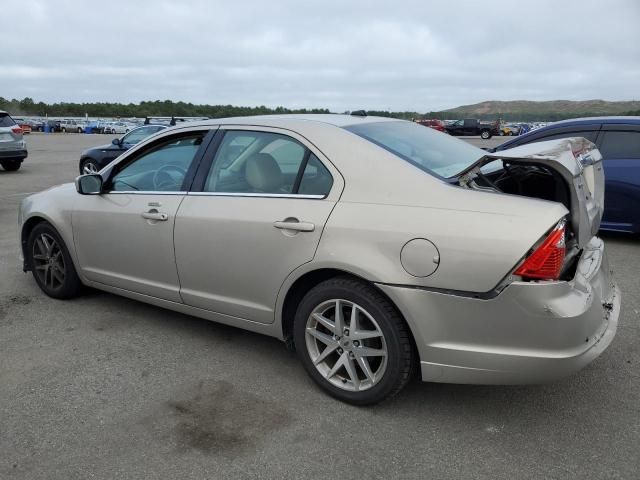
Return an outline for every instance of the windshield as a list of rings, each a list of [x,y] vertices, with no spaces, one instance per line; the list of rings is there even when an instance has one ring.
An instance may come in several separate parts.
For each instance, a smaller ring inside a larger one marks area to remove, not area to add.
[[[457,174],[484,156],[486,152],[461,140],[456,139],[448,135],[412,122],[383,121],[345,127],[346,129],[375,144],[416,166],[425,172],[448,178]]]

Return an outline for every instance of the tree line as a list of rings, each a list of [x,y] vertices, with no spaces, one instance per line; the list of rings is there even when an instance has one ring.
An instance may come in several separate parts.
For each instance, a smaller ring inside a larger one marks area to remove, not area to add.
[[[331,113],[329,109],[324,108],[302,109],[292,109],[280,106],[275,108],[260,106],[209,105],[167,100],[145,101],[127,104],[108,102],[75,103],[71,102],[52,103],[36,102],[29,97],[20,100],[0,98],[0,109],[17,116],[81,117],[86,116],[104,118],[121,117],[174,116],[218,118],[237,116],[296,113]],[[477,118],[484,120],[502,119],[508,121],[555,121],[569,118],[602,115],[598,112],[587,112],[564,114],[560,112],[542,112],[538,113],[514,112],[475,115],[460,111],[432,112],[421,113],[413,111],[387,111],[369,110],[366,114],[410,120],[431,118],[440,119]],[[621,115],[640,115],[640,111],[625,112]]]

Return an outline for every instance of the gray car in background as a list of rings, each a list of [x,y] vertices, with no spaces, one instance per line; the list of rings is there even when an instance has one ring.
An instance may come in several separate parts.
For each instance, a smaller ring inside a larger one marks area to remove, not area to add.
[[[0,164],[6,171],[14,171],[19,169],[21,164],[28,154],[22,130],[15,122],[7,112],[0,111]]]
[[[603,241],[596,236],[602,218],[604,185],[600,153],[589,140],[574,138],[538,143],[494,155],[417,123],[375,117],[340,115],[287,115],[224,119],[191,123],[161,131],[129,149],[100,171],[24,199],[19,212],[24,263],[43,292],[55,298],[72,298],[86,285],[195,316],[274,336],[295,347],[307,372],[322,389],[341,400],[360,405],[378,402],[399,392],[415,372],[425,381],[486,384],[541,383],[576,372],[603,352],[615,335],[622,297],[610,274]]]

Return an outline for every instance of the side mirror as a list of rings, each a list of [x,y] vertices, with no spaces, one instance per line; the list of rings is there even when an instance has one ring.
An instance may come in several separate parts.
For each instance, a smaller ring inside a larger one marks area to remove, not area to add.
[[[83,175],[76,178],[75,183],[77,192],[82,195],[97,195],[102,193],[103,182],[102,177],[98,174],[86,174],[88,175]]]
[[[112,143],[113,145],[120,146],[121,142],[120,138],[114,138],[112,141]]]

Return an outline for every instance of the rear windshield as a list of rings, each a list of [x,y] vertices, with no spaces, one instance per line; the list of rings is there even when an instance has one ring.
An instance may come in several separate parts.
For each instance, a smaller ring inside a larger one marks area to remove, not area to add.
[[[4,113],[0,113],[0,127],[10,127],[15,125],[15,123],[9,115]]]
[[[430,128],[412,122],[384,121],[357,125],[347,126],[346,129],[394,154],[428,173],[447,178],[455,175],[474,163],[487,153],[483,150]]]

